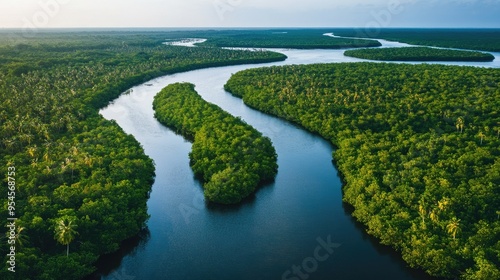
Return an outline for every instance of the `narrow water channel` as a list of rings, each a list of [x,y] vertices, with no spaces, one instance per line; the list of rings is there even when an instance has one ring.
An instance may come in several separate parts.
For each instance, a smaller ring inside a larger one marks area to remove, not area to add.
[[[148,232],[134,243],[124,255],[117,255],[101,264],[100,278],[108,280],[139,279],[218,279],[294,279],[430,279],[422,272],[407,268],[400,256],[391,249],[377,244],[351,216],[349,208],[342,203],[341,182],[331,159],[332,146],[325,140],[289,123],[248,108],[243,102],[224,91],[223,86],[232,74],[245,69],[261,66],[339,62],[355,62],[361,60],[342,56],[344,50],[278,50],[290,58],[283,62],[258,65],[245,65],[205,69],[161,77],[132,88],[100,112],[105,118],[114,120],[128,133],[132,134],[143,146],[147,155],[155,161],[157,175],[148,204],[149,215]],[[216,104],[235,116],[239,116],[271,139],[278,153],[279,169],[275,182],[265,186],[239,206],[217,206],[204,204],[201,184],[193,178],[188,159],[191,144],[157,122],[153,117],[152,102],[154,97],[163,87],[176,82],[190,82],[196,85],[196,89],[205,100]],[[460,63],[464,65],[480,65],[499,68],[498,55],[495,64],[481,63]]]

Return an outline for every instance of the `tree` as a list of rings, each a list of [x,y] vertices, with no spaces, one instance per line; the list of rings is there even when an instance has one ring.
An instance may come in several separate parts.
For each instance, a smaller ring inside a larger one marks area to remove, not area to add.
[[[432,210],[429,215],[429,216],[432,222],[433,221],[435,223],[437,223],[439,220],[439,218],[435,210]]]
[[[426,212],[425,208],[421,203],[419,206],[419,214],[420,214],[422,219],[422,223],[425,224],[425,220]]]
[[[483,144],[483,140],[485,136],[486,135],[482,132],[484,131],[480,131],[478,134],[478,135],[480,138],[480,144],[482,145]]]
[[[462,117],[458,117],[460,118],[457,118],[456,124],[457,132],[459,129],[461,134],[463,132],[464,122],[464,121]]]
[[[449,199],[445,197],[445,198],[441,199],[443,200],[438,201],[438,207],[440,211],[445,211],[450,203],[450,200]]]
[[[15,237],[16,243],[19,244],[20,247],[24,247],[23,246],[27,241],[27,236],[24,234],[21,233],[26,229],[24,227],[20,226],[16,228],[16,232]]]
[[[456,234],[460,229],[460,219],[456,219],[455,216],[451,221],[446,227],[447,228],[447,232],[453,236],[453,239],[455,239]]]
[[[29,147],[27,151],[30,156],[31,157],[33,158],[34,157],[37,150],[36,146],[32,147]]]
[[[69,244],[73,241],[75,237],[78,233],[76,231],[77,226],[73,223],[74,219],[71,219],[67,217],[59,219],[56,223],[55,234],[55,239],[60,243],[67,246],[67,256],[69,256]]]

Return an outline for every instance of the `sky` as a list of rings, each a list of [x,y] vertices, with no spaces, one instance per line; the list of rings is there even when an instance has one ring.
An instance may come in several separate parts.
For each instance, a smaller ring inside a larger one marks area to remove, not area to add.
[[[51,28],[61,28],[128,27],[298,27],[474,27],[485,27],[500,28],[500,0],[0,0],[0,28],[28,28],[32,29]]]

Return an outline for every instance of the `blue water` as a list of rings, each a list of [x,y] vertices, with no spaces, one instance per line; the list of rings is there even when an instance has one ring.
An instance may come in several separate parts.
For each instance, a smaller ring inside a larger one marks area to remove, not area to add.
[[[260,65],[244,65],[199,70],[162,77],[131,89],[131,93],[121,96],[100,113],[108,119],[115,119],[126,132],[132,134],[143,146],[147,155],[155,160],[157,177],[148,204],[150,216],[146,233],[124,245],[123,251],[99,262],[100,270],[96,277],[108,280],[147,279],[253,279],[430,279],[422,272],[408,268],[399,255],[390,248],[383,246],[366,234],[364,228],[352,219],[349,208],[342,203],[341,181],[331,159],[332,146],[328,142],[289,123],[248,108],[243,102],[224,91],[223,86],[232,73]],[[192,82],[204,99],[218,105],[235,116],[239,116],[272,140],[279,157],[279,170],[275,181],[263,187],[239,206],[221,206],[204,203],[201,183],[194,179],[188,160],[191,144],[157,122],[153,116],[152,103],[154,95],[167,85],[176,82]],[[288,61],[269,64],[274,65],[337,62],[355,62],[361,60],[342,56],[343,50],[279,50],[289,57]],[[462,63],[469,66],[475,63]],[[494,64],[486,67],[498,67]]]

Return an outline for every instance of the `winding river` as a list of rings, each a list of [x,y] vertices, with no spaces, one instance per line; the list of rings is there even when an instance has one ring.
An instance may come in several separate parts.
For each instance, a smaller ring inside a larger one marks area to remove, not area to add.
[[[100,112],[107,119],[113,119],[128,133],[133,135],[143,146],[147,155],[155,160],[157,175],[148,204],[149,211],[148,230],[122,248],[121,252],[108,257],[100,263],[97,278],[109,280],[144,279],[203,279],[246,279],[250,280],[264,279],[430,279],[422,272],[408,268],[399,255],[388,247],[379,245],[350,215],[350,208],[342,203],[341,181],[331,160],[332,146],[325,140],[285,121],[263,114],[244,105],[242,101],[225,92],[223,86],[233,73],[250,68],[273,65],[347,62],[356,62],[362,60],[343,56],[344,50],[299,50],[277,49],[289,57],[286,61],[274,63],[210,68],[161,77],[132,88]],[[279,156],[279,171],[275,182],[263,187],[239,206],[217,206],[204,204],[201,184],[193,176],[188,160],[191,144],[157,122],[153,116],[152,103],[155,94],[167,85],[176,82],[190,82],[196,85],[196,89],[205,100],[214,103],[235,116],[239,116],[271,139]],[[446,63],[500,68],[500,53],[495,53],[496,61],[489,63]],[[402,44],[381,40],[384,45],[403,46]]]

